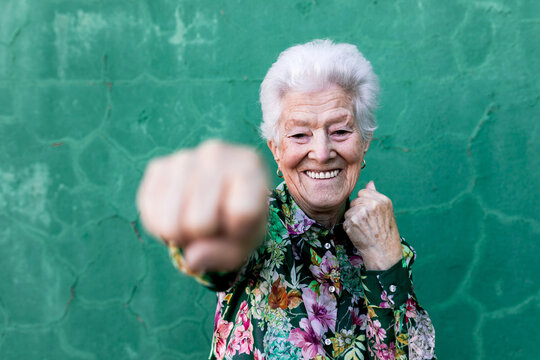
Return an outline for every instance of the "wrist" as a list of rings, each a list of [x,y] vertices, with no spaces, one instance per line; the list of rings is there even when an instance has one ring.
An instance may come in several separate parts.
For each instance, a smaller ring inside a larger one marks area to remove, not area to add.
[[[399,251],[394,251],[390,253],[382,253],[375,251],[367,251],[361,252],[361,254],[366,270],[384,271],[390,268],[402,259],[402,253],[400,248]]]
[[[387,259],[371,261],[368,261],[364,260],[364,264],[366,268],[366,270],[371,271],[384,271],[389,269],[399,261],[402,259],[400,258],[395,258],[391,260]]]

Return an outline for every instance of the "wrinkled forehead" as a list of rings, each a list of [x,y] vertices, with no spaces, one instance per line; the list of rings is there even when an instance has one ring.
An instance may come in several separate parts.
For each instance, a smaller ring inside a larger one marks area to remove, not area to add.
[[[280,119],[280,125],[286,129],[292,126],[312,125],[318,123],[350,122],[354,122],[354,114],[351,96],[338,86],[336,86],[325,90],[314,92],[289,91],[283,98],[282,103],[282,113]]]

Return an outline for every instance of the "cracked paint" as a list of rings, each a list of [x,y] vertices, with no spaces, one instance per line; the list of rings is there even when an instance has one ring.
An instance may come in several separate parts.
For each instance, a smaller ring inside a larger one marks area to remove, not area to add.
[[[356,43],[378,73],[382,89],[377,129],[357,189],[372,179],[394,203],[400,233],[416,248],[415,287],[420,303],[428,309],[437,331],[437,353],[440,359],[520,359],[536,352],[534,339],[539,314],[538,241],[540,234],[540,189],[539,82],[540,3],[526,0],[504,1],[447,2],[402,0],[391,2],[254,1],[243,7],[234,2],[194,1],[53,2],[3,0],[0,9],[0,218],[0,359],[38,358],[73,359],[198,359],[208,357],[216,296],[173,269],[165,248],[142,231],[134,201],[138,183],[148,160],[214,137],[258,147],[272,170],[275,166],[256,130],[261,117],[258,100],[259,83],[281,50],[316,37]],[[517,343],[506,335],[522,334]]]

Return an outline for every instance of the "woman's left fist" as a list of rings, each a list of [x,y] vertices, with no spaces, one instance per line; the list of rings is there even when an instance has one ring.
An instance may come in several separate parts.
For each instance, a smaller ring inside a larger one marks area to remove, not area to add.
[[[396,222],[392,203],[390,199],[376,190],[374,183],[370,181],[365,188],[358,192],[358,197],[351,202],[350,208],[344,215],[345,221],[343,227],[353,244],[359,251],[362,257],[367,270],[387,270],[402,258],[402,250],[400,238]]]

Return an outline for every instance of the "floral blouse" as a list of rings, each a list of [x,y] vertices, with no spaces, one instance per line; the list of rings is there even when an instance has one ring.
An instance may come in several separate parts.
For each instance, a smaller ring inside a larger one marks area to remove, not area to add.
[[[198,281],[217,292],[218,300],[210,359],[337,359],[350,360],[373,359],[435,359],[435,332],[428,314],[417,302],[411,280],[411,266],[415,258],[415,251],[402,239],[403,259],[386,271],[366,271],[359,253],[352,244],[340,224],[329,230],[308,217],[293,200],[284,182],[275,190],[269,200],[269,215],[266,238],[262,245],[252,253],[245,266],[237,273],[207,273],[196,277]],[[181,251],[171,245],[170,252],[175,264],[180,270],[184,270]]]

